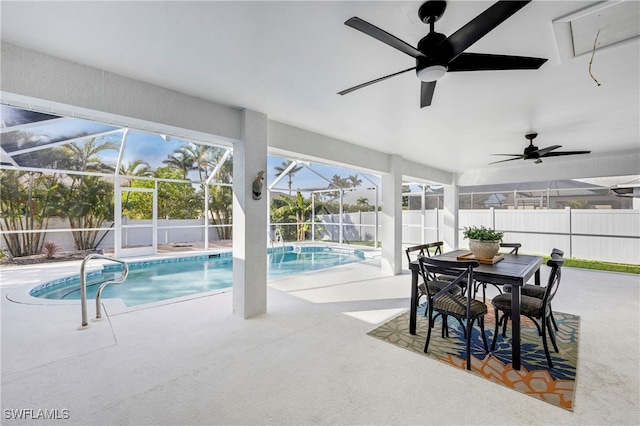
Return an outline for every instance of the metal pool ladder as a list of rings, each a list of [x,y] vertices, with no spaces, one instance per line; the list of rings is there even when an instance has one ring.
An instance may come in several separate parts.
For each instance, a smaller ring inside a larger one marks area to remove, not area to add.
[[[271,243],[271,247],[273,250],[274,246],[274,242],[277,243],[279,242],[282,243],[283,252],[285,248],[285,242],[281,232],[280,228],[276,228],[274,232],[274,235],[272,239],[270,234],[268,230],[267,232]]]
[[[121,284],[126,280],[129,270],[127,262],[123,260],[95,253],[86,256],[82,262],[80,271],[81,285],[81,298],[82,320],[82,324],[79,328],[79,330],[88,328],[87,314],[86,285],[86,275],[85,271],[86,263],[91,259],[98,258],[116,262],[122,264],[124,268],[123,273],[119,280],[109,280],[101,284],[96,294],[96,317],[93,321],[98,321],[102,319],[100,298],[103,289],[109,284]]]

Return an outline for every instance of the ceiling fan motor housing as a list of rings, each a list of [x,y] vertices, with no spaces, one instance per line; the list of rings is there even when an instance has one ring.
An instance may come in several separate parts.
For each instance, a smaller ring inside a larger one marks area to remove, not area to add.
[[[538,147],[533,145],[531,142],[530,145],[525,148],[524,153],[525,159],[535,159],[539,158]]]
[[[424,81],[433,81],[431,80],[425,80],[422,76],[422,71],[427,68],[436,66],[444,68],[444,72],[448,71],[447,61],[443,59],[439,59],[427,53],[434,51],[434,47],[446,41],[447,37],[443,34],[435,32],[430,32],[420,40],[416,48],[425,55],[416,57],[416,72],[419,78]]]

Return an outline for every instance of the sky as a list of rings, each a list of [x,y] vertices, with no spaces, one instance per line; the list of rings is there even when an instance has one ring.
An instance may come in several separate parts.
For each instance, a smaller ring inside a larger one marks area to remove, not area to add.
[[[7,137],[1,147],[10,153],[14,151],[37,146],[82,134],[91,134],[119,129],[118,127],[78,118],[63,118],[3,105],[0,108],[2,123],[1,127],[24,126],[20,130],[37,138],[38,141],[18,146],[12,146]],[[121,163],[125,166],[137,160],[145,160],[153,169],[164,166],[163,161],[178,148],[188,142],[173,138],[165,141],[160,135],[132,130],[127,133],[126,144]],[[355,174],[362,182],[361,187],[369,187],[380,184],[380,177],[348,169],[317,163],[304,162],[301,169],[292,176],[291,187],[292,192],[299,190],[307,195],[310,190],[327,189],[334,174],[345,179]],[[291,159],[281,157],[269,156],[267,160],[266,180],[269,187],[279,174],[275,169]],[[118,150],[104,150],[100,154],[103,159],[115,165],[118,158]],[[124,131],[106,135],[107,140],[119,148],[122,144]],[[285,177],[272,189],[285,192],[289,191],[288,178]],[[49,122],[53,118],[56,122]]]

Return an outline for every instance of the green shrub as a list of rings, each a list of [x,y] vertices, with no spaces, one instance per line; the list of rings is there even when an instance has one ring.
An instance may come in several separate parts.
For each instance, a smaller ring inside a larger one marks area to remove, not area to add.
[[[474,226],[470,227],[465,227],[463,233],[464,238],[472,240],[495,241],[500,241],[503,237],[503,232],[499,232],[493,229],[490,229],[483,226],[477,227]]]

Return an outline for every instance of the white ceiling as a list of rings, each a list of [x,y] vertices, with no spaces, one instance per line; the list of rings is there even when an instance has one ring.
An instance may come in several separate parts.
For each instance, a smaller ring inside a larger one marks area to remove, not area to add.
[[[2,41],[154,84],[230,106],[265,112],[271,119],[450,171],[505,167],[516,162],[487,166],[491,162],[505,157],[492,157],[490,153],[521,153],[526,145],[525,132],[538,131],[537,146],[562,145],[562,150],[591,150],[590,158],[640,152],[640,41],[638,37],[595,51],[591,71],[600,84],[599,88],[589,74],[590,53],[560,62],[552,22],[598,3],[577,1],[533,1],[467,50],[471,52],[518,55],[548,58],[548,62],[536,71],[496,71],[451,73],[439,80],[432,106],[419,109],[419,81],[412,71],[341,97],[336,92],[415,65],[414,59],[343,24],[346,19],[356,15],[415,46],[429,28],[418,19],[417,11],[422,2],[339,1],[305,2],[17,2],[1,1]],[[449,35],[494,3],[481,1],[450,1],[443,18],[436,23],[436,31]],[[572,157],[546,158],[541,166],[526,162],[526,167],[543,167],[548,163],[560,163]]]

